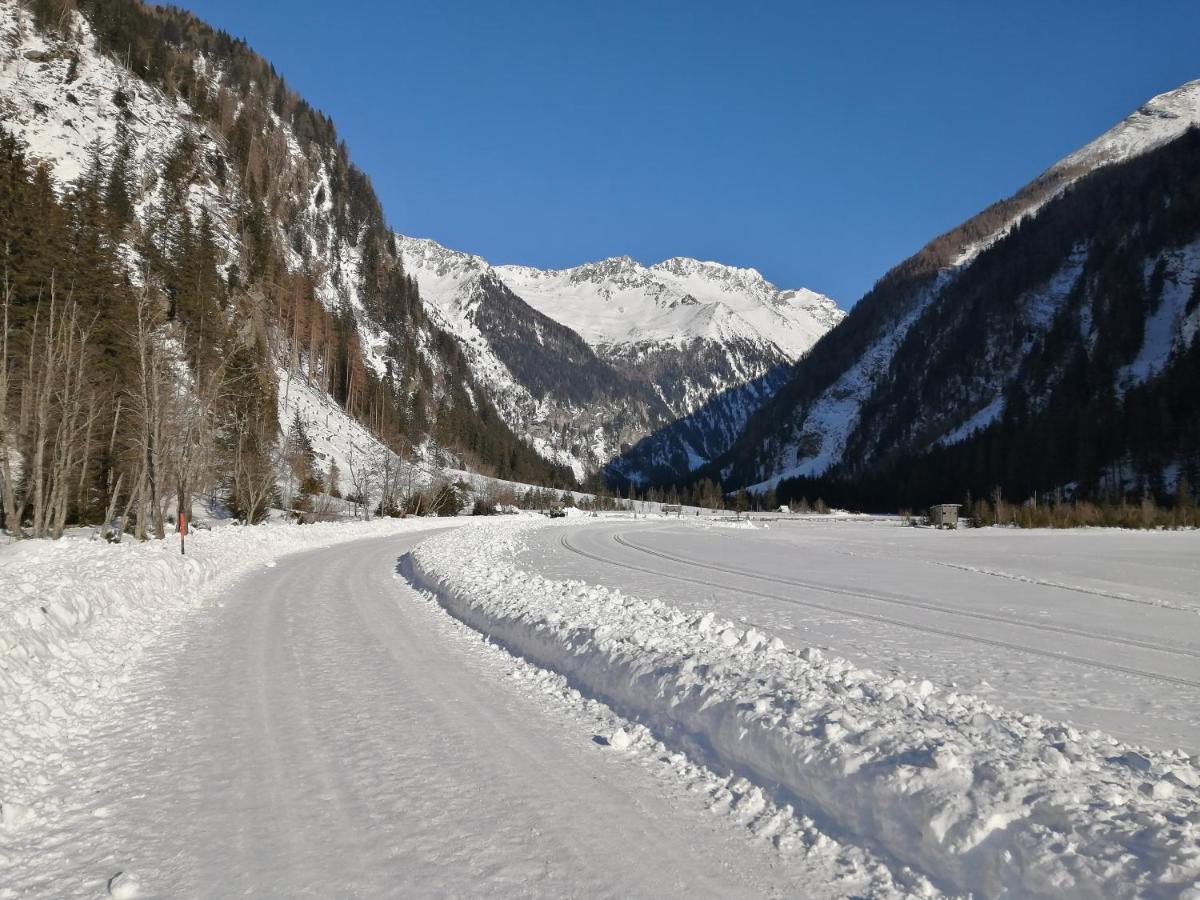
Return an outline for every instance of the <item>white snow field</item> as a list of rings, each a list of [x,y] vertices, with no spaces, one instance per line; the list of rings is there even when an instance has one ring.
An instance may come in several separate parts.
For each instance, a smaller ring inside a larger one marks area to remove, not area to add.
[[[834,840],[739,775],[715,774],[569,686],[564,678],[509,655],[411,588],[397,571],[398,559],[444,519],[359,526],[235,528],[198,536],[186,562],[172,542],[112,547],[84,542],[28,542],[0,550],[0,606],[6,643],[0,682],[0,804],[0,897],[113,897],[690,896],[937,896],[925,878],[855,845]],[[470,528],[469,548],[522,526],[508,519]]]
[[[775,803],[789,803],[827,832],[929,876],[940,890],[989,897],[1200,897],[1200,761],[1192,749],[1150,749],[1089,727],[1087,705],[1066,700],[1080,724],[1058,721],[1015,705],[1025,684],[1042,679],[1044,698],[1082,688],[1128,706],[1100,711],[1114,725],[1124,716],[1160,737],[1195,734],[1195,693],[1200,686],[1195,533],[1167,534],[988,532],[915,532],[893,524],[784,525],[742,530],[599,520],[598,524],[460,531],[429,539],[412,554],[412,576],[461,619],[644,726],[649,736],[718,770],[737,774]],[[884,671],[900,660],[913,664],[911,676],[874,671],[817,650],[792,629],[809,620]],[[1006,685],[990,699],[941,679],[922,678],[922,668],[982,675]],[[744,609],[772,619],[761,627],[725,618]],[[1148,713],[1137,704],[1169,696]],[[872,622],[872,635],[856,631],[862,621]],[[582,581],[580,552],[591,568]]]
[[[113,546],[77,539],[0,547],[0,897],[742,896],[1200,897],[1200,773],[1193,735],[1196,670],[1173,656],[1198,651],[1197,534],[933,532],[847,518],[734,528],[709,520],[508,517],[486,521],[432,519],[315,526],[230,527],[196,534],[184,559],[173,540]],[[1037,714],[1056,692],[1109,698],[1112,729],[1092,728],[1087,702],[1063,700],[1071,715]],[[983,671],[995,687],[988,697],[968,685]],[[1121,725],[1154,741],[1111,737]],[[1039,677],[1051,687],[1022,695]]]
[[[582,578],[725,616],[798,646],[816,646],[878,671],[901,670],[1013,708],[1100,729],[1125,740],[1154,747],[1200,752],[1200,532],[1153,533],[1104,529],[1043,531],[990,528],[943,531],[902,527],[895,522],[817,517],[756,522],[757,528],[716,528],[712,522],[611,520],[596,527],[532,535],[523,566],[555,578]]]

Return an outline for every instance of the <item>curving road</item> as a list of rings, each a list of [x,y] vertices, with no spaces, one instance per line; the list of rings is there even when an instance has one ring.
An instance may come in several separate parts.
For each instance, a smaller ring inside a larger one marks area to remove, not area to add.
[[[837,858],[788,861],[734,822],[715,817],[701,795],[653,770],[648,760],[603,746],[594,736],[616,722],[604,709],[583,715],[536,686],[523,688],[512,679],[513,661],[410,589],[396,574],[397,559],[420,537],[366,540],[288,558],[239,584],[218,608],[198,612],[145,662],[120,712],[103,731],[77,745],[62,775],[60,828],[31,853],[11,858],[0,896],[95,897],[117,871],[133,871],[145,897],[622,896],[756,896],[790,894],[841,896],[856,885],[836,886]]]
[[[1194,534],[1133,535],[1108,532],[1055,535],[991,531],[952,534],[901,528],[888,524],[775,522],[773,529],[706,528],[703,523],[619,520],[589,524],[536,537],[526,558],[531,567],[557,577],[580,577],[621,586],[750,622],[793,643],[823,646],[873,669],[895,669],[954,683],[1006,705],[1104,729],[1132,741],[1167,747],[1200,748],[1200,614],[1187,606],[1200,604],[1193,586],[1200,583],[1200,539]]]

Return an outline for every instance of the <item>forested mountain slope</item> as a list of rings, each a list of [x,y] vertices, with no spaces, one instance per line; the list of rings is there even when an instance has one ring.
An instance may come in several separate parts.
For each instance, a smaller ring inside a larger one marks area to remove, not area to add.
[[[0,222],[7,317],[0,448],[8,516],[38,520],[35,530],[131,508],[141,527],[161,530],[166,497],[188,498],[199,487],[219,489],[244,516],[258,517],[271,497],[282,456],[280,383],[301,382],[368,428],[378,443],[404,455],[459,461],[507,477],[550,482],[569,476],[544,461],[506,425],[475,380],[456,340],[428,320],[367,177],[353,165],[330,120],[293,93],[271,66],[242,43],[177,9],[147,6],[133,0],[0,0],[0,128],[3,148]]]
[[[795,368],[790,381],[752,418],[729,453],[708,474],[719,474],[726,487],[794,481],[782,494],[820,491],[867,503],[918,503],[1000,488],[1021,497],[1060,489],[1088,494],[1173,490],[1182,473],[1195,482],[1199,462],[1196,341],[1200,241],[1200,81],[1155,98],[1109,132],[1051,169],[1017,194],[935,240],[887,274]]]

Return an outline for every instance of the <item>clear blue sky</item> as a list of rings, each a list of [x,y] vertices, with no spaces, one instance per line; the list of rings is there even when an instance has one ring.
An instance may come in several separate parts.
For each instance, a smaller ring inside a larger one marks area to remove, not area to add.
[[[1154,95],[1200,76],[1200,3],[1194,2],[776,2],[419,2],[280,0],[181,0],[204,19],[250,42],[312,103],[332,115],[355,160],[373,179],[393,228],[504,262],[559,268],[624,252],[647,263],[681,254],[757,268],[781,287],[811,286],[850,306],[883,272],[931,238],[1018,187]]]

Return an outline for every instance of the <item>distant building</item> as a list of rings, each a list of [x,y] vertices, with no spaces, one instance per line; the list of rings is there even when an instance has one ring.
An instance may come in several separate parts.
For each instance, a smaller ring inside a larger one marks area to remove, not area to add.
[[[662,511],[664,515],[670,515],[674,514],[679,518],[682,514],[682,504],[671,504],[663,504]]]
[[[790,514],[791,510],[788,505],[784,504],[779,506],[778,512],[784,514]]]
[[[960,504],[935,504],[928,509],[928,517],[930,525],[939,528],[958,528]]]

